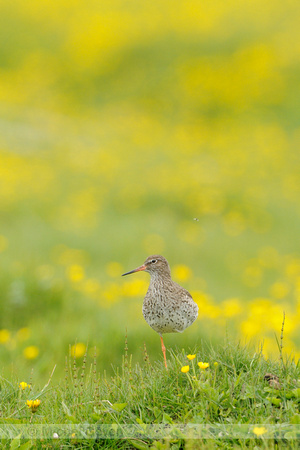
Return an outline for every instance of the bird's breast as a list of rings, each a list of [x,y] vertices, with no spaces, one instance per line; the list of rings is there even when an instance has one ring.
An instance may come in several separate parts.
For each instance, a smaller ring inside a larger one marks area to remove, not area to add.
[[[174,293],[162,290],[157,290],[149,289],[145,297],[143,304],[143,315],[147,323],[159,334],[183,331],[194,322],[198,314],[198,307],[192,299],[184,295],[179,300],[176,296],[176,293]]]

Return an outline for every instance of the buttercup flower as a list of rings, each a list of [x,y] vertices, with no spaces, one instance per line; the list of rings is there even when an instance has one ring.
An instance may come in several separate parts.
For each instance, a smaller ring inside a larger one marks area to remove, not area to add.
[[[187,354],[187,357],[189,360],[193,360],[196,356],[197,355],[193,355],[189,354],[188,356]]]
[[[11,333],[6,329],[1,329],[0,332],[0,343],[5,343],[9,341]]]
[[[26,347],[23,351],[23,354],[25,358],[31,360],[36,359],[39,354],[39,350],[37,346],[34,345]]]
[[[267,431],[267,429],[266,428],[262,426],[263,427],[254,427],[253,432],[256,436],[260,436],[266,433]]]
[[[86,351],[86,345],[83,343],[79,342],[79,343],[72,345],[71,350],[71,356],[75,358],[79,358],[83,356],[85,356],[84,355]]]
[[[200,369],[204,370],[209,367],[209,363],[203,362],[202,361],[198,363],[198,365]]]
[[[184,366],[181,368],[181,372],[186,373],[189,371],[189,366],[187,365],[188,366]]]
[[[26,387],[30,389],[31,385],[26,383],[27,382],[20,382],[19,385],[23,391],[24,390],[26,389]]]
[[[41,402],[39,399],[35,399],[37,400],[27,400],[26,403],[29,409],[30,408],[32,412],[32,413],[36,412],[37,408],[38,408]]]

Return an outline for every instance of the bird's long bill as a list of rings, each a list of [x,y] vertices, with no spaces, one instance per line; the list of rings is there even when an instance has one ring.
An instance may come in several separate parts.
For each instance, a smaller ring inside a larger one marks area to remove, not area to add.
[[[126,273],[122,274],[122,276],[128,275],[136,272],[146,270],[146,266],[144,265],[141,266],[133,270]]]

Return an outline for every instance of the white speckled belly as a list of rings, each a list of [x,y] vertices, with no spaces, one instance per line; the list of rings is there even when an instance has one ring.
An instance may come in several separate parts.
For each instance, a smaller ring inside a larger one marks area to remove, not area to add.
[[[146,297],[143,306],[143,314],[146,321],[150,326],[153,329],[159,334],[177,332],[182,332],[196,320],[198,313],[198,306],[194,303],[192,299],[188,298],[184,301],[182,301],[179,306],[177,302],[170,300],[166,302],[162,299],[158,301]]]

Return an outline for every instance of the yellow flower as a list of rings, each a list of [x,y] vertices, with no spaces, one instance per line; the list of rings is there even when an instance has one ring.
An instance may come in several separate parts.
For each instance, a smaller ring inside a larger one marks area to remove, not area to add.
[[[86,346],[84,343],[80,343],[74,344],[71,348],[71,356],[75,358],[79,358],[83,356],[85,354],[86,350]]]
[[[272,297],[277,299],[281,299],[285,298],[288,294],[290,290],[290,288],[288,284],[284,282],[276,282],[271,286],[270,291],[270,293]]]
[[[203,362],[202,361],[198,363],[199,368],[204,370],[209,367],[209,363]]]
[[[180,281],[185,281],[189,279],[192,275],[192,272],[190,268],[184,265],[176,265],[173,270],[174,278]]]
[[[187,365],[188,366],[184,366],[181,368],[181,372],[186,373],[189,371],[189,366]]]
[[[188,356],[187,354],[187,357],[189,360],[193,360],[196,356],[197,355],[193,355],[189,354]]]
[[[23,350],[23,355],[24,355],[26,359],[30,359],[31,360],[37,358],[37,357],[39,354],[39,350],[37,346],[32,345],[27,347]]]
[[[27,400],[26,403],[28,407],[33,413],[36,412],[37,408],[38,408],[41,402],[39,399],[35,399],[37,400]]]
[[[9,331],[6,329],[1,329],[0,332],[0,343],[7,343],[5,342],[9,341],[10,337],[10,331]]]
[[[222,305],[223,309],[223,313],[225,317],[233,317],[240,314],[242,310],[242,307],[239,299],[235,298],[230,298],[228,299],[223,301]]]
[[[67,275],[70,281],[75,283],[79,282],[83,280],[85,275],[84,270],[84,269],[81,265],[77,264],[74,264],[69,267],[66,269]]]
[[[27,389],[25,388],[28,387],[26,388],[30,389],[31,385],[26,383],[27,382],[20,382],[19,385],[22,389],[23,390]]]
[[[266,433],[267,431],[267,429],[266,428],[262,426],[263,427],[256,427],[253,429],[253,433],[257,436],[260,436]]]

